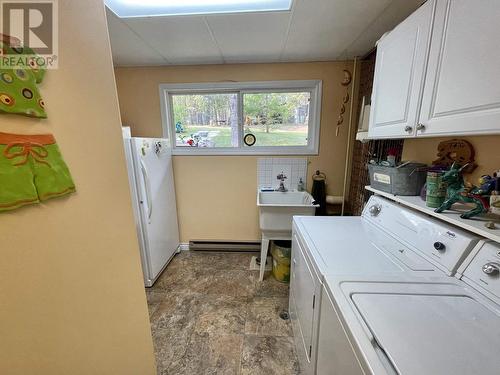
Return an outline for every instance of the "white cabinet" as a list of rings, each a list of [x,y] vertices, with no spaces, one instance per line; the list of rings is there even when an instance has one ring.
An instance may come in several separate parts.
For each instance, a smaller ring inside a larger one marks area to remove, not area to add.
[[[317,374],[321,375],[326,374],[337,375],[362,375],[365,373],[357,358],[332,301],[323,287],[320,316],[321,318],[319,332],[317,362]]]
[[[421,128],[416,134],[426,136],[468,134],[485,134],[500,133],[500,1],[496,0],[473,1],[469,0],[438,0],[430,52],[420,117]]]
[[[408,137],[485,134],[500,134],[500,51],[497,47],[500,33],[500,0],[429,0],[378,43],[369,134],[369,138],[404,138]]]
[[[392,138],[413,137],[415,134],[421,95],[424,78],[433,10],[435,4],[434,1],[429,1],[378,42],[377,56],[372,97],[369,133],[369,138]]]

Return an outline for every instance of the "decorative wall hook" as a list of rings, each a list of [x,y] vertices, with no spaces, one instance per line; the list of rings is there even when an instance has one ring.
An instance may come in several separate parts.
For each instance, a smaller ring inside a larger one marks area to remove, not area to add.
[[[349,85],[351,84],[352,80],[352,75],[350,71],[346,69],[343,70],[344,76],[341,82],[341,85],[346,88],[346,91],[342,99],[342,101],[339,112],[339,116],[337,122],[336,132],[336,136],[338,136],[340,132],[340,126],[343,124],[344,120],[344,116],[346,109],[346,105],[349,101],[350,100],[349,89]]]
[[[351,72],[345,69],[344,71],[343,69],[344,75],[344,77],[341,83],[343,87],[344,86],[348,86],[351,82],[352,80],[352,76]]]

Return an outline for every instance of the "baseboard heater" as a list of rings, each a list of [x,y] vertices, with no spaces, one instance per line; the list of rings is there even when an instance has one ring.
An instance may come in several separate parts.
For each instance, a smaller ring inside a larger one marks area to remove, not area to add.
[[[189,249],[193,251],[220,251],[249,252],[253,252],[260,251],[261,243],[257,241],[230,241],[208,240],[193,240],[189,242]]]

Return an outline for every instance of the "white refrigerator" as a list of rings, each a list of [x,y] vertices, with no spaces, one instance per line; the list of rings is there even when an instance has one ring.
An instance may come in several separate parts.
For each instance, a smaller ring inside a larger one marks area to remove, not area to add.
[[[124,135],[124,142],[137,234],[140,247],[142,268],[146,287],[151,287],[160,275],[179,248],[179,238],[175,191],[173,176],[171,149],[167,140],[163,139],[133,138]]]

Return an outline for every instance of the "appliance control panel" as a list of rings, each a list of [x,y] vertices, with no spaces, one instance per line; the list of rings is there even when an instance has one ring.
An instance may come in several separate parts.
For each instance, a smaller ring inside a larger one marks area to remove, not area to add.
[[[422,256],[450,275],[454,274],[460,264],[472,250],[480,238],[468,232],[403,206],[397,203],[378,196],[372,196],[364,209],[362,216],[367,220],[382,228],[390,234],[416,251]]]
[[[481,242],[472,254],[473,257],[463,273],[463,280],[481,290],[486,291],[493,295],[496,298],[500,300],[500,244],[492,242]]]

